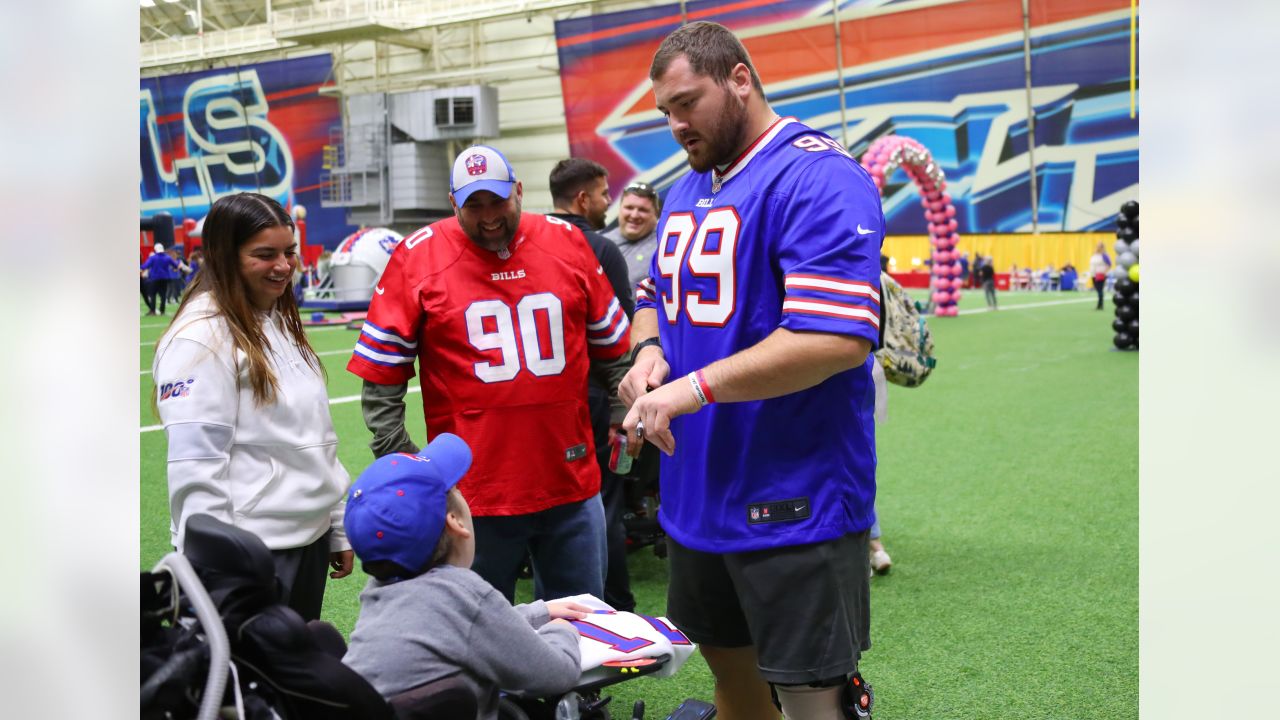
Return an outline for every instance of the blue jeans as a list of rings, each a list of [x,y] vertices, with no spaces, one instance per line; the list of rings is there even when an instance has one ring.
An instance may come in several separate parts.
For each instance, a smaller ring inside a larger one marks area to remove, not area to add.
[[[476,553],[472,569],[502,593],[509,602],[513,602],[517,577],[527,553],[532,559],[535,598],[545,600],[586,593],[603,599],[606,549],[605,516],[600,494],[588,499],[525,515],[474,517]]]

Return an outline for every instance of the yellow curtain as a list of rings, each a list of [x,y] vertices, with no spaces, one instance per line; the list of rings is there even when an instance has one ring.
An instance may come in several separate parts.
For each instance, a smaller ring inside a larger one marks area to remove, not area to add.
[[[1049,266],[1058,269],[1070,261],[1082,275],[1087,271],[1088,261],[1100,241],[1105,244],[1108,253],[1113,255],[1114,233],[1046,233],[1042,234],[1011,234],[961,235],[956,251],[969,254],[971,263],[976,254],[991,255],[997,272],[1007,273],[1015,263],[1020,268],[1028,267],[1037,271]],[[890,269],[894,272],[924,271],[923,261],[930,256],[931,248],[928,235],[896,235],[886,237],[882,252],[897,262],[891,262]]]

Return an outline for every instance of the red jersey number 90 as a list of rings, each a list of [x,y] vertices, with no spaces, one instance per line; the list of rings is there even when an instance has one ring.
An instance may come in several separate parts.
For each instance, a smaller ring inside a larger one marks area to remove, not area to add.
[[[510,305],[501,300],[488,300],[475,302],[468,306],[465,312],[469,343],[479,351],[500,351],[501,361],[496,363],[488,361],[476,362],[473,366],[476,377],[486,383],[505,382],[515,378],[523,366],[536,376],[557,375],[564,370],[566,362],[562,303],[553,293],[538,293],[526,296],[517,303],[514,314]],[[538,322],[538,314],[544,315],[546,321]]]

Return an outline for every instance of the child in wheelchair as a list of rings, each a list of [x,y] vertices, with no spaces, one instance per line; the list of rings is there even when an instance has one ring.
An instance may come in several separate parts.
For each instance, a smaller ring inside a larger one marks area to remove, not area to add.
[[[478,688],[481,718],[497,718],[499,689],[538,695],[563,694],[577,684],[580,674],[579,632],[568,621],[586,617],[593,609],[571,601],[545,603],[541,601],[512,607],[498,591],[469,569],[474,556],[473,526],[467,504],[455,486],[471,465],[471,451],[461,439],[446,433],[437,437],[419,455],[393,454],[377,459],[351,487],[346,512],[347,535],[370,581],[361,595],[361,609],[343,662],[364,676],[386,698],[429,681],[461,672]]]
[[[340,719],[459,720],[609,720],[608,698],[599,696],[601,688],[644,675],[671,676],[693,652],[693,645],[664,619],[616,612],[591,595],[513,607],[494,589],[467,568],[475,551],[467,505],[454,486],[470,466],[470,451],[460,438],[442,434],[418,455],[396,454],[377,460],[352,487],[347,506],[347,532],[371,579],[361,596],[361,610],[349,648],[335,628],[318,620],[308,623],[281,602],[267,548],[254,534],[202,514],[188,520],[189,540],[182,553],[171,553],[150,573],[143,573],[142,718]],[[690,699],[670,717],[705,720],[715,714],[714,706]]]

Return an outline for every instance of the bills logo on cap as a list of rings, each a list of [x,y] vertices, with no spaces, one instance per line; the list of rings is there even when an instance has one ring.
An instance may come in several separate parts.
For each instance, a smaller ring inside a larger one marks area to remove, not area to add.
[[[487,173],[487,160],[482,154],[475,154],[466,159],[465,164],[469,175],[474,176],[479,176]]]

